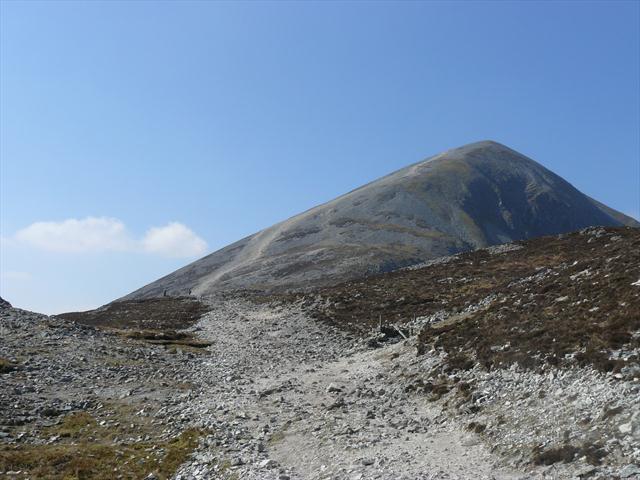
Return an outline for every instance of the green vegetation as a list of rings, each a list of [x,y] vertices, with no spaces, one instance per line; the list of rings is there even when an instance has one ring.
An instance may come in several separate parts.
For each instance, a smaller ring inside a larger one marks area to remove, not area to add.
[[[143,478],[152,472],[161,479],[169,478],[188,457],[197,446],[199,438],[207,432],[195,429],[188,429],[175,438],[168,440],[152,439],[146,434],[143,441],[127,443],[119,439],[134,433],[149,432],[147,425],[130,424],[131,418],[125,408],[122,418],[110,423],[98,422],[91,414],[84,412],[70,414],[58,425],[44,429],[42,436],[43,440],[53,437],[60,437],[56,443],[41,445],[25,444],[0,447],[0,471],[21,471],[19,478],[74,480],[92,479],[101,480],[110,480],[114,478],[135,479]]]

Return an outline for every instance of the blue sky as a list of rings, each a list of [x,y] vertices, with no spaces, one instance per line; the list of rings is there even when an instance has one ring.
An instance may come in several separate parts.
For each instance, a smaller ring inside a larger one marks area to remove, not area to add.
[[[49,313],[99,306],[220,247],[392,171],[446,149],[482,139],[497,140],[539,161],[586,193],[637,219],[640,209],[640,4],[636,2],[253,2],[0,2],[0,171],[1,295],[21,307]]]

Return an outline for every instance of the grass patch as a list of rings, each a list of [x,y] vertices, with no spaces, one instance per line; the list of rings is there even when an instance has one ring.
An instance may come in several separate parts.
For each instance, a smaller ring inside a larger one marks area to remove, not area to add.
[[[53,426],[46,430],[53,435],[58,435],[65,438],[80,438],[84,432],[89,432],[96,433],[97,423],[93,416],[85,412],[78,412],[66,416],[59,425]]]
[[[599,465],[604,457],[606,457],[607,453],[601,444],[584,444],[580,446],[576,446],[569,444],[565,444],[560,446],[554,447],[544,450],[539,447],[533,448],[533,456],[532,460],[535,465],[550,465],[561,462],[565,463],[569,463],[580,458],[584,457],[589,464],[594,465]]]
[[[479,434],[483,433],[486,429],[486,425],[481,423],[475,422],[471,422],[466,426],[467,430],[471,431],[477,434]]]
[[[282,427],[282,428],[272,433],[269,438],[267,442],[272,445],[282,442],[285,439],[287,430],[288,430],[291,425],[288,421],[287,424],[286,422]]]
[[[281,431],[274,432],[268,439],[268,443],[272,445],[282,442],[285,438],[286,437],[285,433],[286,432],[281,430]]]
[[[16,364],[3,357],[0,357],[0,374],[10,372],[16,369]]]
[[[186,332],[178,332],[174,330],[166,330],[162,331],[156,330],[118,330],[117,332],[126,338],[145,341],[152,344],[172,346],[182,347],[205,348],[213,344],[211,342],[196,338],[193,334]]]
[[[452,385],[449,379],[445,377],[439,377],[427,382],[426,382],[424,386],[424,390],[428,395],[427,400],[434,402],[439,400],[449,392],[451,391]]]
[[[160,479],[170,478],[180,465],[186,461],[198,444],[199,439],[207,432],[196,429],[187,429],[178,436],[169,440],[147,440],[128,443],[117,440],[126,433],[122,427],[110,426],[101,426],[97,419],[85,411],[68,415],[59,425],[45,429],[42,434],[45,439],[52,435],[61,436],[58,443],[43,445],[1,445],[0,450],[0,471],[20,471],[23,478],[49,479],[54,480],[81,480],[85,479],[110,480],[115,478],[140,479],[153,472]],[[135,425],[130,431],[140,432]]]
[[[196,323],[201,316],[210,309],[207,305],[192,297],[174,297],[169,296],[140,300],[129,300],[111,303],[97,309],[84,312],[73,312],[60,314],[59,317],[82,324],[98,327],[105,327],[123,329],[133,329],[142,330],[147,329],[160,330],[181,329],[186,328]]]

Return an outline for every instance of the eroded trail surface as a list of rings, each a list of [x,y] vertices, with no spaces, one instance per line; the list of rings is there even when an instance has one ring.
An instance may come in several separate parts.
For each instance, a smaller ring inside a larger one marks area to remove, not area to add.
[[[424,397],[404,390],[414,371],[429,368],[429,356],[417,357],[414,340],[410,339],[383,348],[373,349],[345,333],[311,319],[295,307],[271,307],[238,300],[209,299],[212,309],[192,330],[200,337],[212,341],[211,356],[205,357],[191,381],[197,382],[199,394],[191,398],[185,407],[198,424],[211,432],[190,461],[179,470],[177,478],[342,479],[473,479],[544,478],[544,471],[515,471],[502,466],[498,457],[489,453],[476,434],[466,431],[449,419],[437,406],[426,401]]]

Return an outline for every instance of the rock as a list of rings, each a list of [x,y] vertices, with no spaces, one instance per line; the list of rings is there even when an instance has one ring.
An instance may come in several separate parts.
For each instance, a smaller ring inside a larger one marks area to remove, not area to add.
[[[594,467],[589,465],[582,468],[580,468],[574,472],[573,473],[573,477],[578,479],[587,478],[593,474],[597,469]]]
[[[619,472],[619,476],[623,479],[640,477],[640,466],[632,464],[629,464],[622,468]]]
[[[275,460],[271,459],[264,459],[266,460],[262,460],[259,464],[260,468],[265,468],[269,469],[274,468],[278,466],[278,464]]]
[[[339,397],[332,403],[326,408],[329,410],[331,410],[339,408],[343,406],[345,406],[344,398],[343,397]]]
[[[369,466],[375,464],[374,459],[368,458],[364,458],[366,459],[362,459],[362,464],[366,466]]]
[[[640,365],[632,365],[634,364],[623,367],[620,372],[625,379],[630,380],[640,378]]]
[[[367,347],[374,349],[380,348],[382,346],[381,345],[378,341],[377,337],[374,337],[367,339],[366,342]]]
[[[627,423],[619,425],[618,430],[619,428],[620,433],[625,434],[630,433],[632,430],[632,425],[629,421],[629,423]]]

